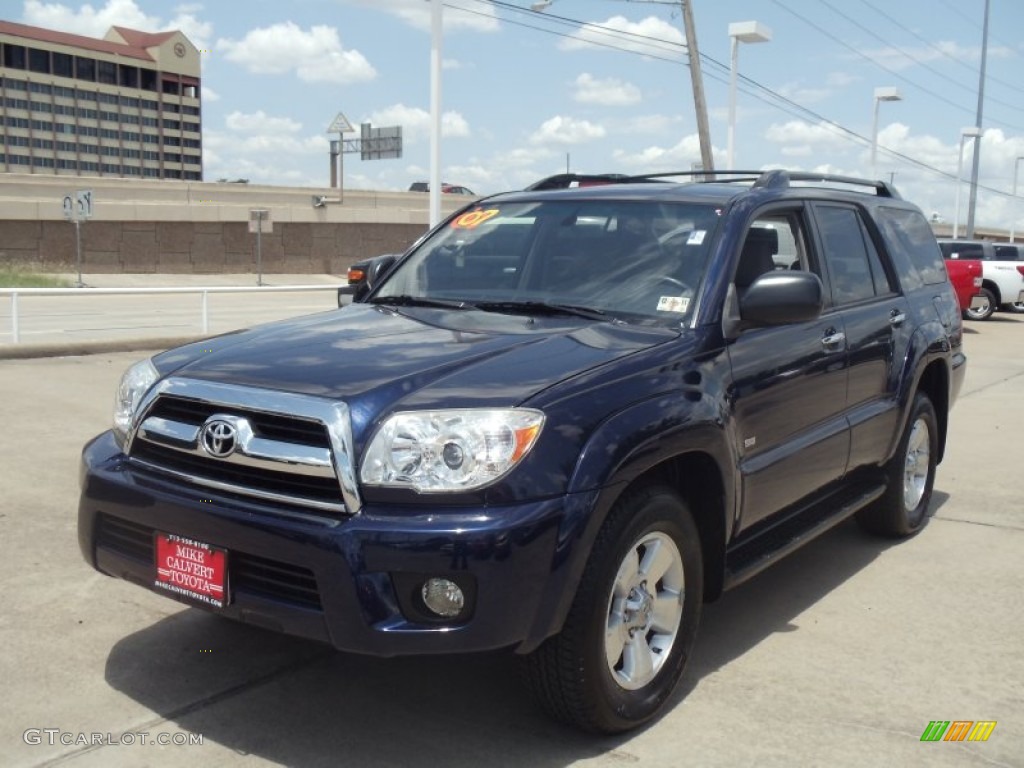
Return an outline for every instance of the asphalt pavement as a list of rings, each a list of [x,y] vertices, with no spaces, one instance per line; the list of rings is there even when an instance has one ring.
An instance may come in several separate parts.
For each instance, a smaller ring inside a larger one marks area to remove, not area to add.
[[[838,527],[707,607],[692,662],[677,700],[662,718],[640,731],[613,738],[588,737],[549,720],[534,707],[517,679],[515,659],[500,653],[463,657],[376,659],[337,653],[323,646],[236,624],[92,571],[81,558],[76,535],[78,456],[84,442],[108,426],[114,388],[123,369],[147,351],[0,360],[0,415],[6,433],[0,447],[5,502],[0,511],[0,648],[0,766],[356,766],[360,768],[421,766],[561,768],[565,766],[1024,766],[1024,556],[1024,512],[1019,501],[1021,406],[1024,401],[1024,316],[999,315],[967,327],[968,372],[964,390],[952,413],[947,455],[938,472],[931,521],[917,537],[898,543],[867,537],[851,522]],[[921,735],[932,720],[997,722],[986,742],[921,742]]]

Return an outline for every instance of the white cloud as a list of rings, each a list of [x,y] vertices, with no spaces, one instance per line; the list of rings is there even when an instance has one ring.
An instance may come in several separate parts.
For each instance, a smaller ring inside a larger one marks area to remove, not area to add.
[[[403,130],[403,142],[415,143],[421,140],[429,139],[431,128],[431,117],[429,112],[420,108],[407,106],[403,104],[396,104],[371,113],[366,120],[376,127],[401,126]],[[452,111],[442,113],[441,127],[443,138],[465,138],[471,135],[469,124],[460,113]]]
[[[849,149],[854,140],[833,125],[827,122],[811,123],[800,120],[792,120],[782,124],[775,123],[770,126],[765,133],[765,139],[774,143],[786,145],[809,145],[814,147],[819,151],[842,150]]]
[[[202,99],[204,104],[220,101],[221,97],[220,94],[215,91],[204,83],[202,86]]]
[[[225,124],[231,131],[248,132],[273,132],[296,133],[300,131],[302,127],[301,123],[286,117],[271,117],[261,110],[254,113],[244,113],[237,111],[232,112],[226,117]]]
[[[530,137],[530,143],[536,145],[572,145],[604,137],[607,133],[602,126],[594,124],[586,120],[579,120],[564,116],[555,116],[545,121]]]
[[[631,83],[615,78],[598,79],[587,73],[581,73],[574,82],[575,90],[572,97],[578,102],[606,106],[626,106],[638,103],[643,99],[640,89]]]
[[[475,0],[444,0],[443,23],[445,32],[460,30],[468,30],[476,32],[496,32],[500,27],[496,10],[493,5]],[[365,6],[392,14],[414,27],[427,31],[431,26],[431,8],[430,3],[418,0],[347,0],[351,4]]]
[[[358,50],[344,50],[336,28],[320,25],[312,26],[308,31],[289,21],[249,31],[242,40],[219,39],[215,49],[229,60],[244,66],[249,72],[260,74],[282,74],[293,71],[299,79],[308,82],[331,82],[344,84],[368,81],[376,77],[376,70]]]
[[[599,49],[611,46],[647,55],[656,55],[661,57],[682,58],[684,41],[682,32],[679,28],[661,19],[651,16],[634,23],[622,16],[615,15],[603,22],[587,23],[558,45],[563,50]]]
[[[638,115],[631,117],[620,126],[616,123],[616,132],[622,132],[630,135],[647,134],[664,134],[677,129],[683,118],[677,115],[673,116],[658,114]]]
[[[612,153],[617,167],[634,173],[659,172],[670,170],[688,170],[693,164],[701,161],[700,141],[697,133],[685,136],[674,145],[666,147],[654,145],[636,152],[626,152],[619,149]],[[724,152],[713,148],[712,153],[717,166],[724,157]]]
[[[196,14],[202,9],[202,5],[194,4],[179,7],[174,18],[166,21],[159,16],[151,16],[142,11],[134,0],[106,0],[105,4],[97,8],[87,3],[76,10],[60,3],[48,3],[41,0],[25,0],[22,20],[28,24],[98,38],[103,38],[111,26],[120,26],[147,32],[174,30],[180,30],[200,49],[207,47],[213,29],[211,23],[199,21]]]
[[[821,102],[828,98],[832,93],[832,88],[821,88],[809,87],[797,81],[782,84],[776,90],[785,97],[793,101],[803,104],[807,104]]]
[[[898,48],[888,47],[862,51],[863,55],[881,67],[892,70],[903,70],[926,63],[947,58],[963,62],[980,61],[981,53],[979,46],[963,46],[953,41],[938,41],[930,46],[921,46],[914,48]],[[1012,58],[1016,55],[1012,48],[997,45],[988,47],[988,56],[995,58]],[[851,60],[855,54],[849,54],[844,57]]]

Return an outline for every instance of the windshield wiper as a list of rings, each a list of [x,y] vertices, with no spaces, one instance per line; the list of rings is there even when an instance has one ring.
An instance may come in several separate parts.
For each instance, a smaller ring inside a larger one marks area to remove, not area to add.
[[[492,301],[475,303],[475,308],[485,311],[553,315],[570,315],[595,320],[607,320],[611,319],[607,312],[597,309],[576,305],[538,301]]]
[[[414,296],[404,294],[400,295],[375,297],[369,303],[390,306],[398,306],[409,307],[416,306],[466,310],[475,308],[475,304],[459,300],[451,300]]]

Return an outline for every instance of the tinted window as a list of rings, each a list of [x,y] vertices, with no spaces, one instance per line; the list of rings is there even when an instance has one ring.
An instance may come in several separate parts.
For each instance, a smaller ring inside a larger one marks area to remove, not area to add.
[[[994,245],[995,256],[997,260],[1012,261],[1018,261],[1023,260],[1020,247],[1016,245]]]
[[[52,53],[53,69],[53,74],[69,78],[73,76],[73,57],[69,54],[54,52]]]
[[[95,81],[96,65],[95,60],[84,57],[76,57],[76,78],[80,80]]]
[[[948,280],[943,259],[943,253],[939,248],[930,226],[922,214],[915,210],[884,207],[878,209],[877,220],[890,247],[898,250],[908,258],[925,284],[938,284]]]
[[[940,243],[940,248],[942,253],[945,258],[956,259],[960,258],[967,259],[980,259],[984,260],[986,258],[984,246],[980,243],[963,241],[947,241]]]
[[[834,304],[839,305],[860,301],[874,297],[875,289],[863,230],[858,213],[854,209],[826,206],[816,206],[816,214],[819,225],[823,249],[823,256],[828,270]]]
[[[29,62],[29,69],[34,72],[43,73],[50,73],[50,56],[48,51],[38,49],[28,48]]]
[[[377,298],[408,296],[465,301],[476,304],[491,302],[551,302],[591,308],[639,321],[649,317],[676,325],[688,315],[702,279],[720,215],[712,205],[575,200],[515,203],[490,203],[456,217],[425,241],[391,273],[376,294]]]

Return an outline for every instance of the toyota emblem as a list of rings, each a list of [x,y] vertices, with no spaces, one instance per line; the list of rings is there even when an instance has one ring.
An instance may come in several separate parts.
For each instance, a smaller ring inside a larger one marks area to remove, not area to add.
[[[238,441],[238,434],[235,425],[222,419],[208,421],[203,427],[201,439],[204,450],[213,457],[220,458],[225,458],[229,456],[235,451]]]

